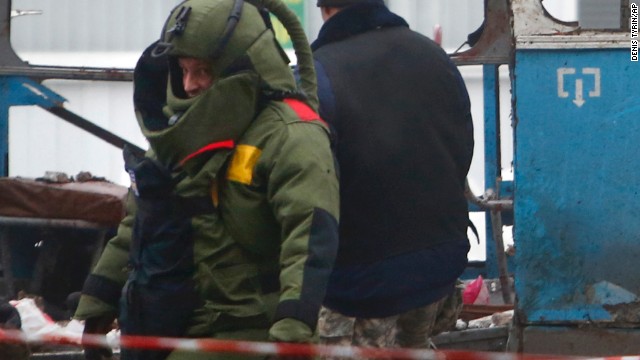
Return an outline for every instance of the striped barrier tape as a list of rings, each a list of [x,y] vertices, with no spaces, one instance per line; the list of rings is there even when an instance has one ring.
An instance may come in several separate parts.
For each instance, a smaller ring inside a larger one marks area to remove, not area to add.
[[[286,343],[239,341],[202,338],[196,339],[138,336],[122,335],[117,343],[120,347],[132,349],[149,350],[177,350],[191,352],[206,352],[231,353],[249,355],[267,355],[309,357],[317,356],[326,357],[379,359],[430,360],[604,360],[640,360],[640,356],[602,357],[603,358],[569,356],[537,355],[512,353],[459,351],[453,350],[400,349],[388,349],[342,346]],[[75,338],[57,335],[27,335],[21,331],[0,329],[0,343],[5,342],[35,344],[80,345]],[[104,335],[90,335],[84,334],[81,343],[88,346],[111,347]]]

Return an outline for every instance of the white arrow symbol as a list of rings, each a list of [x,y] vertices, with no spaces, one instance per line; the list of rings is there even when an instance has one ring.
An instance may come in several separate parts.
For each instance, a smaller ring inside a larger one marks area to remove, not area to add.
[[[589,97],[600,97],[601,91],[601,82],[600,69],[598,68],[584,68],[582,71],[583,74],[589,74],[594,75],[594,89],[593,91],[589,91]]]
[[[564,75],[573,74],[575,74],[576,70],[575,68],[558,68],[557,71],[557,87],[558,97],[562,98],[566,98],[570,95],[569,94],[568,92],[564,90]]]
[[[583,98],[583,83],[582,79],[576,79],[576,96],[573,102],[576,106],[581,107],[585,102]]]

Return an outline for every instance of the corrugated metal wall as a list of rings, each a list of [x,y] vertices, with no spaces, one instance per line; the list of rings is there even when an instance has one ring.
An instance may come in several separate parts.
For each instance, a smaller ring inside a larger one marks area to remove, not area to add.
[[[44,11],[41,15],[18,17],[12,21],[12,42],[17,51],[41,52],[46,51],[138,51],[145,45],[157,38],[165,18],[171,9],[179,1],[171,0],[13,0],[13,9]],[[447,0],[388,0],[389,7],[408,21],[412,28],[429,36],[432,35],[434,25],[441,24],[444,28],[443,40],[445,47],[456,47],[462,43],[468,33],[480,25],[483,17],[483,0],[455,0],[455,7]],[[307,5],[307,34],[313,41],[322,23],[319,12],[315,5],[315,0],[305,0]]]
[[[144,47],[158,38],[165,19],[178,0],[12,0],[12,10],[40,10],[43,14],[16,17],[11,20],[11,38],[14,49],[22,59],[34,64],[115,67],[131,68]],[[118,150],[35,107],[13,107],[10,114],[10,176],[36,177],[48,170],[63,171],[74,174],[80,171],[88,171],[120,183],[128,182]],[[50,80],[44,83],[67,99],[66,107],[97,124],[141,146],[147,146],[138,129],[131,102],[131,83],[90,82]],[[467,33],[474,30],[482,21],[482,0],[456,0],[456,6],[451,6],[444,0],[435,1],[417,0],[392,0],[387,2],[392,10],[405,17],[413,28],[431,37],[435,24],[442,24],[444,47],[453,49],[463,43]],[[306,27],[309,38],[314,40],[323,22],[313,0],[306,0]]]
[[[138,55],[147,45],[158,38],[164,21],[170,10],[177,4],[178,0],[13,0],[13,10],[43,10],[41,15],[16,17],[12,21],[11,36],[13,47],[21,58],[35,64],[116,67],[132,68]],[[119,150],[36,107],[12,107],[10,113],[10,148],[9,176],[39,177],[46,171],[61,171],[74,175],[80,171],[88,171],[118,183],[129,184]],[[140,133],[133,112],[131,83],[48,80],[45,84],[68,100],[65,107],[124,138],[146,148],[146,142]],[[443,47],[451,52],[466,40],[466,36],[481,24],[483,16],[483,0],[387,0],[389,7],[407,20],[412,28],[432,38],[435,24],[443,28]],[[483,104],[481,70],[476,66],[466,66],[461,68],[471,96],[477,144],[470,176],[474,192],[483,192]],[[306,0],[306,30],[311,41],[315,39],[322,22],[314,0]],[[502,122],[503,134],[510,133],[509,82],[505,70],[501,80]],[[549,10],[575,10],[575,0],[545,0]],[[503,151],[503,167],[510,168],[511,143],[506,139]],[[472,258],[484,258],[484,248],[474,245]]]
[[[17,51],[34,51],[38,52],[53,51],[138,51],[159,36],[163,22],[177,1],[173,0],[12,0],[13,10],[42,10],[42,15],[17,17],[12,20],[12,43]]]
[[[22,59],[34,64],[132,68],[144,47],[158,38],[165,18],[178,1],[140,0],[12,0],[12,10],[41,10],[42,14],[12,18],[11,29],[11,39],[13,48]],[[14,176],[36,177],[43,175],[45,171],[62,171],[72,175],[84,170],[118,183],[128,184],[120,150],[90,135],[36,107],[12,107],[10,111],[10,144],[9,175]],[[146,142],[140,133],[133,113],[132,98],[132,87],[130,83],[113,82],[48,80],[43,83],[66,98],[66,107],[102,127],[145,148]]]
[[[163,23],[170,10],[177,4],[179,0],[13,0],[12,9],[29,10],[42,10],[42,15],[18,17],[12,23],[12,42],[17,51],[41,52],[47,51],[138,51],[158,37]],[[390,9],[405,18],[413,29],[431,37],[435,25],[441,25],[443,29],[443,46],[447,49],[454,49],[464,42],[467,34],[474,30],[481,24],[483,17],[483,0],[385,0]],[[543,0],[547,10],[559,18],[568,21],[576,19],[577,0]],[[306,29],[310,40],[315,39],[322,22],[314,0],[303,0],[306,4]]]

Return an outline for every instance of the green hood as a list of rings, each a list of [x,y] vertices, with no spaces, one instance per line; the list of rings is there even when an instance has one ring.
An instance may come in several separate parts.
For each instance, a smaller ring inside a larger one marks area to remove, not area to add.
[[[138,113],[138,121],[144,135],[148,140],[157,158],[168,167],[184,166],[187,171],[199,162],[198,152],[209,146],[216,146],[226,144],[222,148],[232,148],[254,119],[258,105],[259,95],[258,77],[252,73],[246,72],[229,77],[216,82],[210,89],[191,99],[179,99],[169,96],[164,112],[170,117],[176,115],[176,123],[159,130],[147,128],[145,117]]]
[[[219,142],[235,143],[254,119],[259,108],[261,95],[260,79],[256,72],[246,71],[218,80],[208,89],[196,97],[189,99],[176,98],[166,90],[168,71],[167,56],[155,57],[150,54],[156,45],[155,43],[148,47],[138,61],[134,73],[134,103],[137,120],[143,134],[149,142],[151,151],[149,155],[158,159],[167,167],[172,168],[183,165],[189,172],[198,161],[189,161],[185,164],[187,158],[202,159],[202,156],[192,156],[203,148]]]
[[[174,96],[181,97],[181,74],[175,62],[176,58],[181,56],[207,59],[211,60],[215,79],[220,79],[240,71],[250,70],[257,73],[266,89],[282,91],[296,91],[296,85],[292,72],[288,65],[288,59],[276,41],[272,30],[267,27],[262,16],[256,7],[248,3],[242,5],[239,21],[219,54],[215,55],[224,39],[225,31],[235,0],[189,0],[183,2],[172,11],[166,22],[159,48],[164,47],[171,59],[170,66],[171,75],[169,91],[173,92]],[[181,20],[180,14],[186,12],[189,8],[187,17]],[[184,29],[178,32],[170,30],[176,28]]]
[[[202,148],[216,142],[230,140],[236,141],[255,116],[264,93],[271,91],[296,92],[296,83],[286,58],[256,7],[247,3],[243,5],[240,19],[220,56],[214,59],[208,56],[215,52],[235,0],[188,0],[176,7],[169,16],[161,39],[147,49],[139,61],[134,74],[134,101],[139,124],[154,153],[166,166],[173,167],[182,164],[185,158]],[[184,56],[211,59],[216,81],[211,88],[194,98],[186,98],[182,85],[182,75],[176,60],[180,56]],[[190,8],[186,20],[180,20],[179,14]],[[166,30],[177,27],[183,28],[178,35]]]

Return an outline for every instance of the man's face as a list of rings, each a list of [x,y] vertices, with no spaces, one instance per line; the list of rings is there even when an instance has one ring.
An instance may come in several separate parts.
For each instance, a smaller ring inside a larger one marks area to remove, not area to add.
[[[184,57],[178,58],[179,65],[182,71],[183,81],[183,86],[186,93],[189,98],[193,97],[198,95],[210,87],[214,83],[214,79],[210,62],[206,60],[196,58]]]

